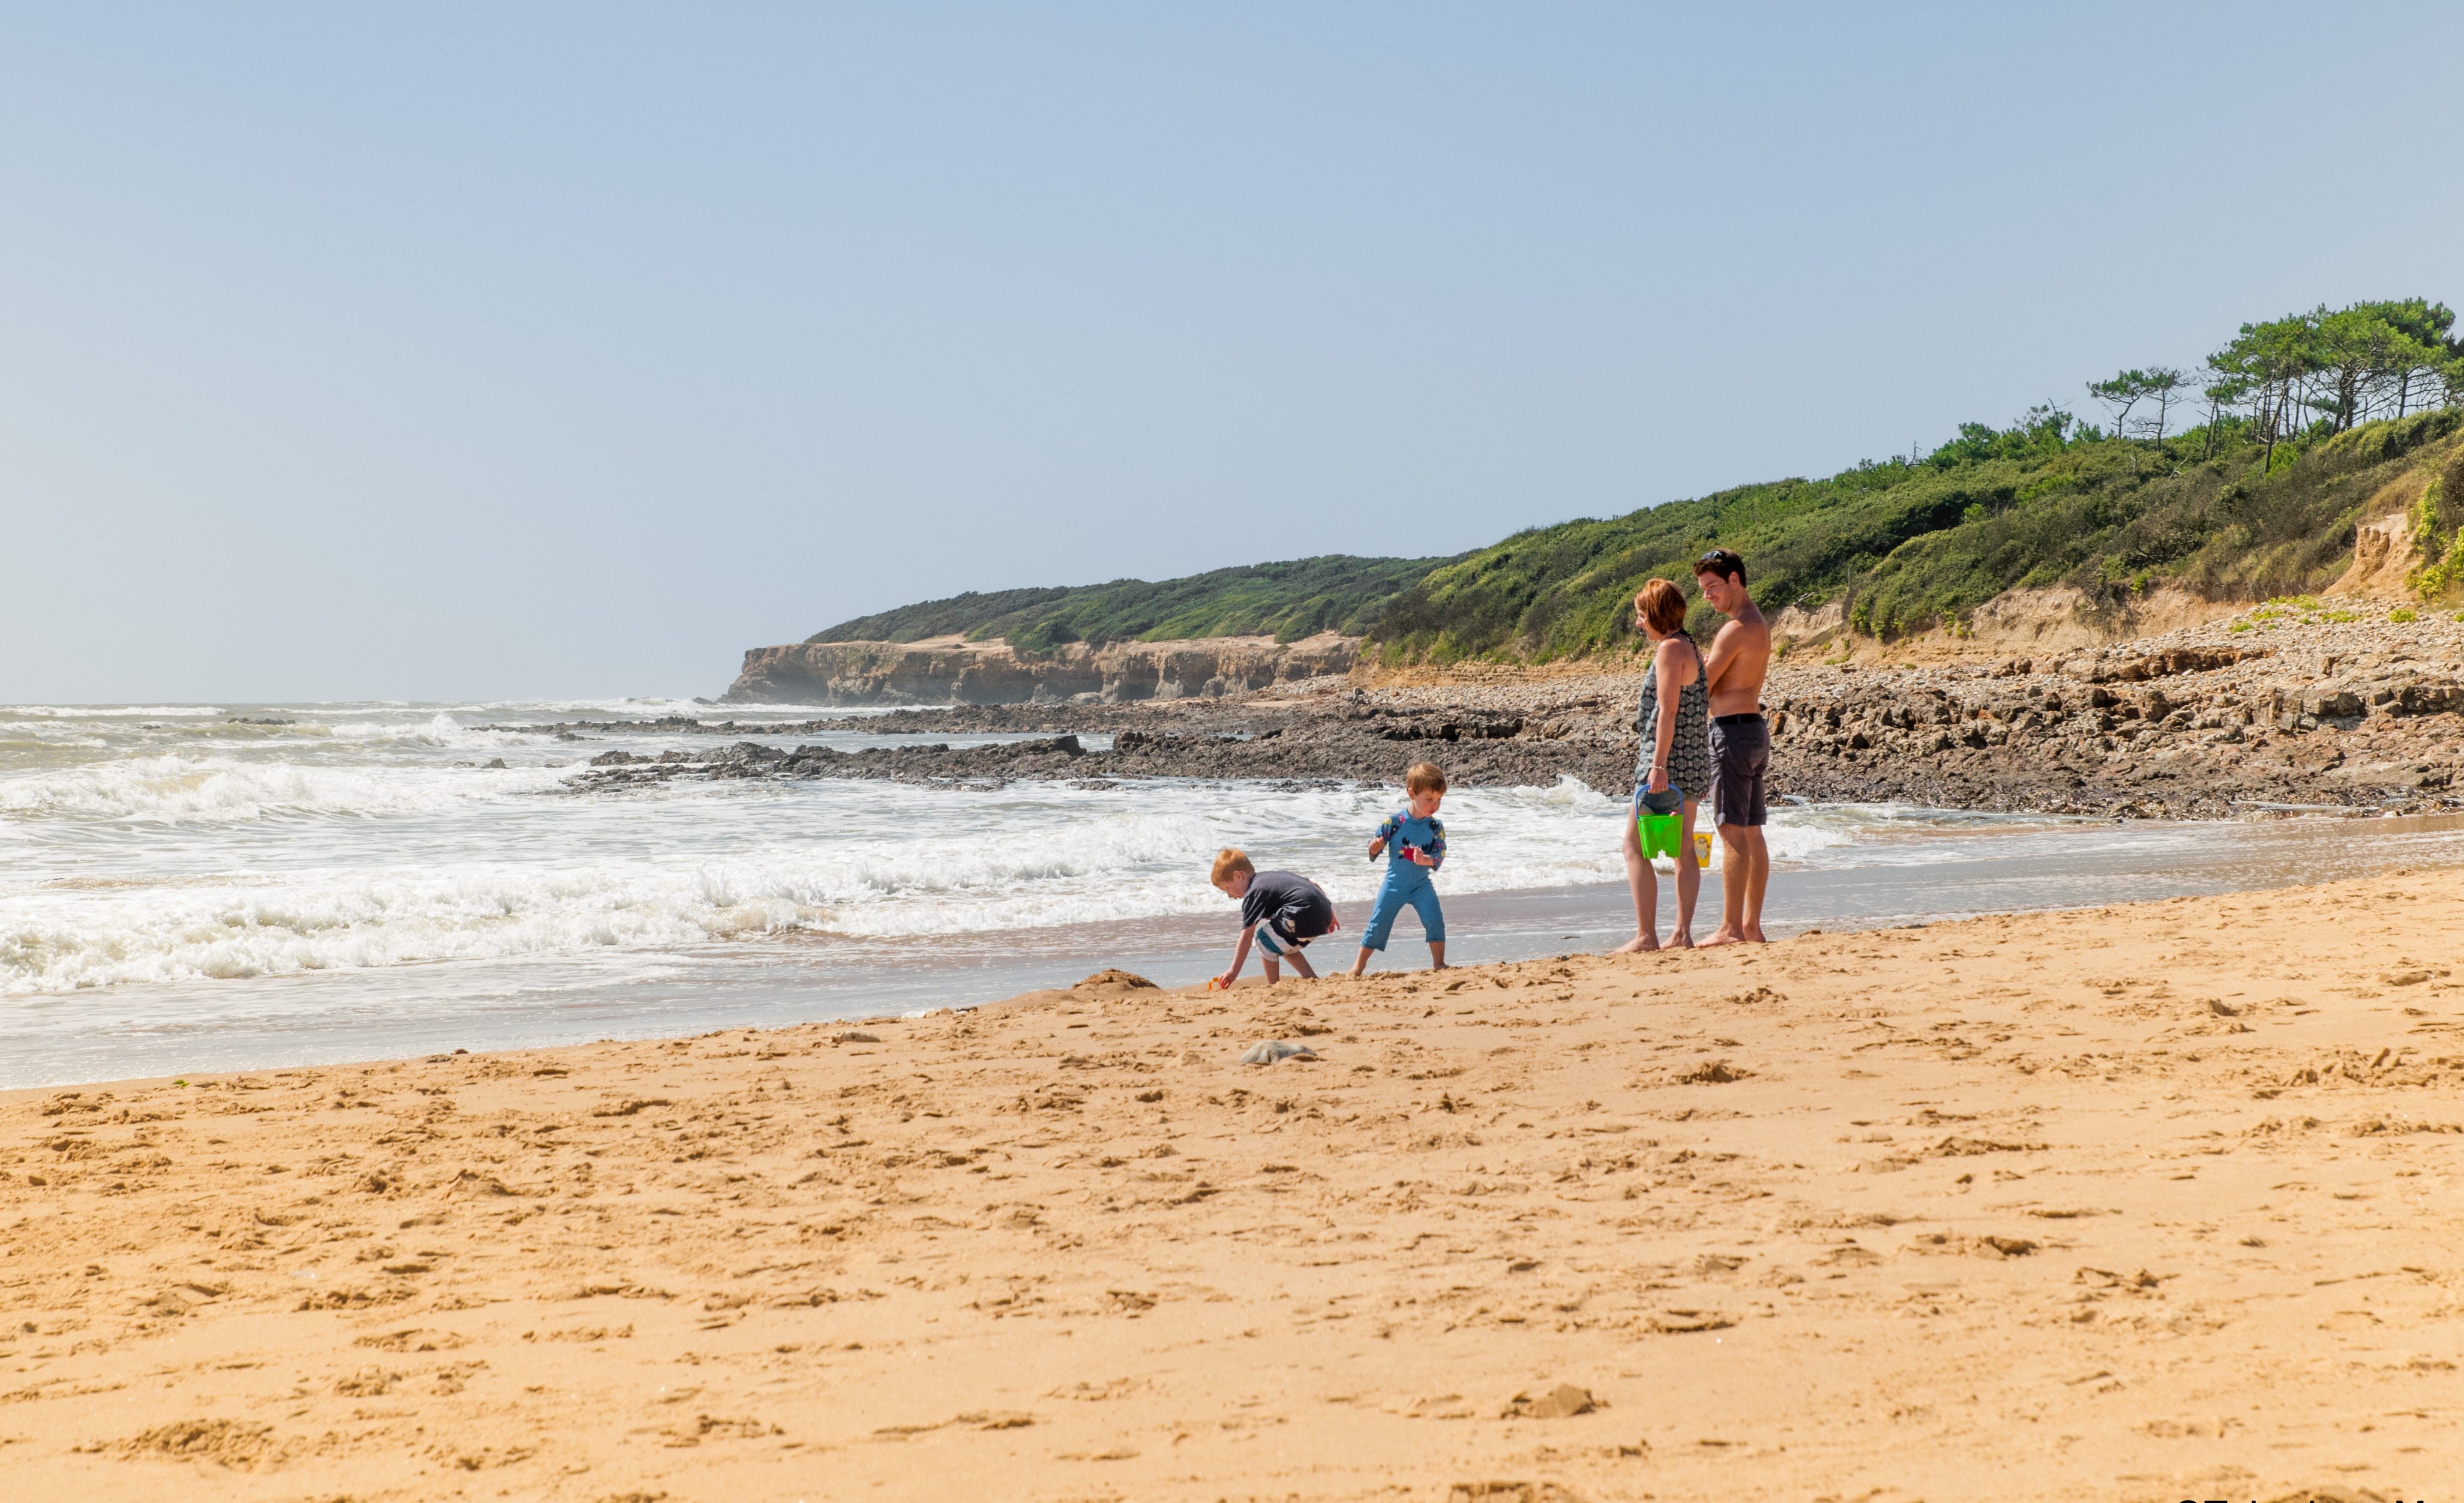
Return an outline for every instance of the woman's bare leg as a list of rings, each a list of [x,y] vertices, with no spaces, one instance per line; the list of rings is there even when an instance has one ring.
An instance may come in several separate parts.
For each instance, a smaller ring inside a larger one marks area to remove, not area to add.
[[[1636,932],[1633,938],[1611,952],[1617,954],[1639,953],[1660,949],[1657,932],[1657,877],[1651,862],[1642,852],[1635,821],[1628,819],[1625,824],[1622,850],[1636,913]]]

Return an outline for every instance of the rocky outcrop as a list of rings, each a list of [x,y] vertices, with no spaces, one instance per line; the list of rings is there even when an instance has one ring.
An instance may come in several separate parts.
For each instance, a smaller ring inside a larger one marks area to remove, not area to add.
[[[1818,800],[1895,799],[1947,806],[2145,817],[2215,816],[2273,807],[2358,807],[2421,811],[2464,801],[2464,618],[2405,619],[2325,608],[2262,608],[2229,622],[2091,652],[1893,672],[1840,665],[1775,673],[1767,701],[1783,732],[1775,743],[1773,778],[1789,794]]]
[[[2312,602],[2256,608],[2233,618],[2122,644],[1901,668],[1793,658],[1774,667],[1764,699],[1772,725],[1774,797],[2138,818],[2208,817],[2321,808],[2415,813],[2464,807],[2464,614]],[[1371,685],[1324,679],[1259,694],[1152,696],[1141,702],[950,705],[799,723],[660,722],[708,739],[706,749],[604,753],[572,779],[573,790],[653,785],[679,778],[867,778],[955,786],[1057,778],[1092,789],[1145,777],[1395,782],[1414,761],[1436,760],[1458,786],[1545,786],[1567,775],[1621,799],[1634,780],[1636,665],[1616,673],[1557,674],[1474,664],[1467,681]],[[527,729],[574,736],[649,728],[580,723]],[[970,744],[917,744],[933,735],[966,736]],[[781,744],[820,734],[832,743]]]
[[[2330,596],[2352,596],[2402,602],[2411,597],[2407,586],[2408,571],[2422,562],[2411,529],[2410,510],[2428,488],[2429,476],[2417,472],[2401,477],[2374,496],[2367,510],[2386,514],[2357,524],[2353,559],[2345,574],[2323,592]]]
[[[1770,618],[1770,628],[1775,644],[1799,648],[1826,644],[1848,631],[1846,609],[1842,602],[1833,601],[1810,611],[1795,606],[1786,607]]]
[[[1047,652],[1018,651],[998,638],[974,643],[952,637],[909,643],[867,642],[803,643],[750,650],[725,701],[828,704],[934,704],[1100,703],[1218,696],[1289,681],[1348,673],[1357,659],[1360,639],[1326,633],[1287,644],[1264,636],[1067,646]]]
[[[2137,683],[2182,674],[2208,673],[2271,654],[2268,648],[2176,643],[2172,644],[2139,645],[2073,657],[2055,666],[2041,665],[2029,660],[2015,660],[2002,667],[1999,675],[2006,676],[2035,671],[2058,672],[2070,677],[2092,683]]]

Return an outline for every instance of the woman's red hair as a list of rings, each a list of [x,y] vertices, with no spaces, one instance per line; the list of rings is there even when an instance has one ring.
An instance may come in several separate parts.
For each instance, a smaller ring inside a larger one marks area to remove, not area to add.
[[[1679,587],[1667,579],[1654,578],[1645,584],[1634,599],[1638,609],[1652,629],[1664,636],[1683,633],[1688,605]]]

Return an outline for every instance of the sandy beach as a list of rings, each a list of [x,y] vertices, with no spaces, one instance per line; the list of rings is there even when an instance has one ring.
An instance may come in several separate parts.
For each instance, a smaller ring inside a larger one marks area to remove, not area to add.
[[[10,1497],[375,1499],[1261,1498],[1370,1499],[2442,1497],[2464,1479],[2459,1159],[2464,1153],[2464,887],[2450,871],[2282,892],[1797,939],[1758,950],[1553,961],[1210,994],[1097,985],[920,1019],[16,1093],[0,1098],[0,1471]],[[1320,1060],[1244,1068],[1242,1050],[1272,1037],[1309,1043]]]
[[[0,650],[0,1503],[2464,1503],[2464,195],[2434,188],[2453,90],[2394,88],[2387,59],[2464,55],[2464,5],[2304,17],[2295,69],[2276,29],[2140,7],[2126,15],[1370,6],[196,8],[19,7],[0,16],[9,220]],[[2279,198],[2330,185],[2335,214],[2253,213],[2252,176]],[[2013,171],[2053,139],[2105,144],[2081,171]]]

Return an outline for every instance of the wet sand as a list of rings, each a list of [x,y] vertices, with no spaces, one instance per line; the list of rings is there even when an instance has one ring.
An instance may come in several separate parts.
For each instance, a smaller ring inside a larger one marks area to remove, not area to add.
[[[1390,1499],[2440,1496],[2463,1480],[2464,1243],[2464,889],[2453,873],[1789,940],[1756,951],[1551,961],[1217,994],[1094,987],[914,1020],[8,1094],[0,1107],[0,1474],[19,1497],[759,1499],[872,1497]],[[1277,1036],[1315,1046],[1319,1062],[1240,1067],[1243,1048]]]

